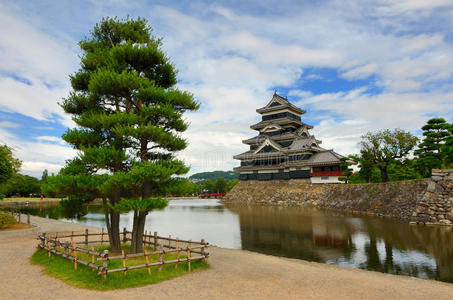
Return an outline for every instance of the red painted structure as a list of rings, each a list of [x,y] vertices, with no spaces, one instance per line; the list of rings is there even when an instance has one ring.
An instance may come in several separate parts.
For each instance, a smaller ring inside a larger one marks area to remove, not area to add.
[[[211,194],[206,194],[198,195],[198,198],[209,198],[222,197],[226,195],[226,193],[215,193]]]

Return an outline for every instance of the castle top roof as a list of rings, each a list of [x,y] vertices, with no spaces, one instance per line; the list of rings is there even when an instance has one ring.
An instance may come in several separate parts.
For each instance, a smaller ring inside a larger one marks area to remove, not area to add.
[[[298,115],[304,114],[307,112],[306,111],[299,108],[291,103],[290,103],[288,99],[281,96],[274,92],[274,94],[272,98],[268,104],[264,107],[258,109],[255,111],[261,114],[269,112],[281,110],[286,109],[290,110],[294,112]]]

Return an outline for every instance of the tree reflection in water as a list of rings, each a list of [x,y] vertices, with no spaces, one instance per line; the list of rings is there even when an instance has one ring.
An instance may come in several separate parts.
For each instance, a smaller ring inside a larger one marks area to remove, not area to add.
[[[365,216],[359,216],[333,211],[324,211],[313,208],[245,206],[236,206],[228,205],[227,208],[239,215],[241,232],[242,248],[248,250],[269,254],[326,263],[365,269],[394,274],[400,274],[444,281],[453,282],[453,227],[441,227],[413,226],[390,219]]]
[[[28,206],[24,205],[18,208],[15,208],[15,210],[25,214],[29,213],[32,215],[38,216],[46,218],[57,219],[69,219],[67,220],[79,219],[85,216],[88,212],[88,206],[82,204],[78,201],[70,200],[63,200],[58,203],[49,205],[50,204],[43,205],[35,204]]]

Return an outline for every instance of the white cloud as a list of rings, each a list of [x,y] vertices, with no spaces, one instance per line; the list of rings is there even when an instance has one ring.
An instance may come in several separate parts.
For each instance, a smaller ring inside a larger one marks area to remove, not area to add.
[[[290,99],[307,110],[312,120],[322,120],[313,132],[324,141],[324,146],[345,153],[356,152],[359,137],[368,130],[399,127],[412,130],[418,130],[430,116],[437,115],[452,119],[453,73],[453,46],[446,36],[453,28],[444,15],[453,10],[451,1],[424,1],[420,0],[394,1],[341,1],[331,0],[319,5],[307,3],[286,8],[279,6],[279,14],[252,10],[241,10],[230,7],[192,2],[186,10],[155,5],[141,9],[140,13],[148,13],[156,34],[164,37],[163,46],[179,70],[179,88],[191,91],[202,103],[201,111],[186,115],[192,126],[184,135],[189,141],[189,148],[179,154],[194,166],[192,172],[210,169],[226,169],[238,164],[230,157],[247,149],[240,141],[255,134],[248,126],[259,120],[255,110],[270,101],[274,87],[288,87]],[[0,109],[24,114],[39,120],[47,120],[56,114],[63,118],[62,122],[68,126],[74,125],[56,104],[69,90],[67,75],[74,71],[78,62],[76,41],[66,37],[64,29],[56,33],[45,32],[17,9],[0,4],[0,17],[5,25],[0,28],[0,90]],[[42,136],[34,143],[14,138],[30,170],[44,163],[61,166],[65,159],[75,154],[72,149],[48,142],[60,142],[55,138]],[[341,86],[332,93],[310,92],[310,84],[330,80],[317,74],[317,68],[334,68],[342,78],[353,81],[374,78],[367,85],[349,91]],[[120,0],[112,0],[107,5],[95,3],[94,8],[105,15],[119,8],[128,13],[131,6]],[[28,80],[31,85],[15,80],[14,75]],[[376,87],[380,90],[377,94],[370,94]],[[28,148],[38,151],[36,157]],[[315,68],[307,73],[306,68]],[[135,10],[139,4],[132,4]]]
[[[16,123],[8,121],[0,121],[0,128],[18,128],[22,126],[21,124]]]
[[[65,125],[73,125],[72,121],[67,117],[57,103],[69,92],[69,74],[75,70],[77,65],[76,42],[68,39],[58,32],[59,38],[39,30],[36,25],[25,19],[15,7],[7,4],[0,4],[0,18],[2,22],[0,29],[0,59],[2,63],[0,67],[0,109],[5,111],[16,112],[41,120],[48,119],[53,113],[62,116]],[[22,78],[19,81],[13,78]]]
[[[63,143],[63,141],[60,137],[52,136],[38,136],[34,138],[40,141],[47,141],[52,142]]]

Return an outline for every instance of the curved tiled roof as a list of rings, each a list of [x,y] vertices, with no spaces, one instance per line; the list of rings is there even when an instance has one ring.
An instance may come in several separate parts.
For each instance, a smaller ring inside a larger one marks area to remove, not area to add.
[[[263,128],[268,125],[274,124],[278,125],[282,125],[295,124],[301,126],[307,126],[307,128],[312,129],[313,127],[314,126],[310,125],[298,120],[286,117],[283,117],[283,118],[268,120],[257,123],[250,126],[251,129],[259,130],[259,129]]]

